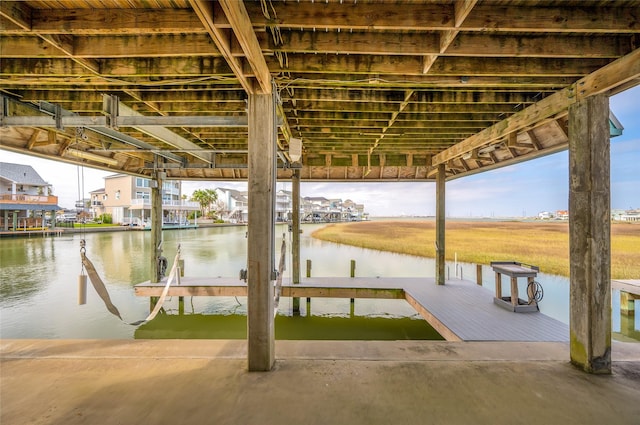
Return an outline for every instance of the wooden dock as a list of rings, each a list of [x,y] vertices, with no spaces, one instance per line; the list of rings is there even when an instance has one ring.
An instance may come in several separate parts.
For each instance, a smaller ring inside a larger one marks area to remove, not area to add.
[[[640,279],[633,279],[629,280],[612,280],[612,289],[617,289],[624,292],[631,294],[640,296]]]
[[[41,237],[50,236],[61,236],[64,231],[63,229],[53,228],[27,228],[25,229],[19,229],[8,231],[0,231],[0,237],[20,237],[43,236]]]
[[[287,281],[283,281],[281,296],[286,297],[372,298],[389,299],[404,299],[432,326],[448,341],[544,341],[565,342],[569,340],[569,326],[541,313],[515,313],[499,307],[493,303],[494,293],[472,282],[456,279],[448,280],[444,286],[437,286],[433,278],[341,278],[317,277],[303,279],[300,284],[294,285]],[[204,278],[182,277],[180,285],[171,285],[168,296],[247,296],[247,287],[244,282],[236,278]],[[146,282],[135,286],[136,296],[157,297],[161,293],[164,283],[153,284]]]
[[[640,299],[640,279],[634,279],[630,280],[612,280],[612,289],[618,289],[620,292],[620,311],[622,315],[629,316],[635,316],[635,301]],[[631,331],[633,331],[633,321],[629,323],[631,324]]]

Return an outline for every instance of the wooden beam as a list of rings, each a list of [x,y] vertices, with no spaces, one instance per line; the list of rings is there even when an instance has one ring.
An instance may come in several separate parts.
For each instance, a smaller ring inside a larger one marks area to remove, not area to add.
[[[607,35],[599,35],[525,34],[514,35],[506,34],[490,34],[471,32],[460,32],[450,43],[444,52],[440,52],[441,46],[437,33],[397,33],[392,37],[386,32],[356,32],[340,31],[322,32],[288,30],[282,29],[283,44],[275,45],[271,36],[265,32],[256,34],[263,51],[268,54],[276,52],[318,54],[322,53],[335,54],[404,55],[426,56],[431,55],[456,56],[514,57],[603,58],[616,58],[628,53],[633,47],[631,36],[625,38]],[[443,33],[453,33],[456,31],[446,31]]]
[[[82,58],[106,58],[129,57],[168,57],[177,56],[181,57],[190,56],[221,56],[220,52],[208,34],[197,33],[195,34],[160,34],[138,35],[103,35],[88,37],[75,37],[73,41],[74,49],[74,56]]]
[[[21,32],[11,31],[2,31],[6,33],[23,33],[29,31],[38,34],[80,34],[84,35],[113,34],[156,34],[206,33],[205,29],[191,9],[156,9],[146,8],[142,9],[118,8],[105,9],[95,8],[78,9],[48,8],[38,9],[34,8],[30,11],[25,6],[18,6],[21,2],[2,1],[3,9],[8,6],[13,12],[11,21],[15,23],[17,16],[22,16]],[[24,12],[15,12],[16,7],[22,7]]]
[[[462,31],[542,32],[575,33],[621,33],[640,32],[640,23],[637,18],[638,14],[638,6],[628,6],[622,5],[621,7],[601,6],[591,7],[586,4],[579,7],[570,6],[560,7],[521,7],[509,5],[501,6],[490,4],[478,4],[460,27]]]
[[[254,88],[255,93],[261,92],[267,94],[271,93],[272,89],[271,75],[262,52],[256,36],[252,28],[252,23],[243,2],[231,0],[218,0],[232,28],[237,40],[240,45],[258,83],[259,87]]]
[[[433,62],[428,75],[435,76],[455,76],[463,84],[469,84],[460,77],[475,76],[498,76],[581,77],[609,63],[606,59],[590,58],[583,59],[567,58],[496,58],[490,61],[483,58],[467,57],[441,57],[439,61]],[[423,75],[424,63],[423,58],[411,56],[365,56],[357,57],[353,55],[310,55],[288,54],[287,68],[282,68],[277,60],[273,58],[268,59],[269,70],[274,73],[286,71],[304,74],[304,73],[371,74],[385,75]]]
[[[0,16],[5,18],[24,31],[30,31],[32,24],[32,9],[26,2],[10,1],[2,1],[0,4]]]
[[[317,2],[303,5],[293,2],[274,2],[273,6],[278,17],[277,21],[269,21],[264,16],[259,2],[247,2],[246,7],[252,22],[259,26],[276,26],[280,28],[311,29],[375,30],[382,31],[400,30],[431,31],[447,30],[455,28],[455,16],[452,16],[450,4],[413,4],[409,7],[400,7],[393,3],[374,3],[366,4],[361,2],[345,4]],[[537,7],[502,6],[481,3],[475,6],[460,27],[461,31],[545,32],[584,33],[602,32],[607,33],[618,32],[623,33],[640,32],[640,24],[637,19],[638,7],[625,5],[618,7],[585,5],[578,8],[573,6],[557,7]]]
[[[454,25],[455,29],[446,30],[440,33],[439,54],[445,53],[450,45],[459,33],[458,29],[477,2],[477,0],[460,0],[454,3],[454,16],[455,14]],[[424,58],[423,74],[428,73],[436,59],[438,55],[431,55]]]
[[[535,103],[541,95],[546,94],[539,91],[496,91],[476,90],[471,88],[453,91],[449,90],[416,90],[408,109],[418,104],[468,104],[473,105],[498,103],[515,105]],[[404,102],[404,90],[399,89],[353,89],[335,88],[317,89],[305,88],[296,90],[295,97],[298,101],[302,100],[327,101],[338,102],[342,101],[355,102],[369,103],[382,103],[387,104]],[[305,104],[300,104],[297,109],[306,109]],[[288,96],[283,96],[285,102],[291,98]],[[390,108],[394,110],[395,106]]]
[[[556,93],[494,125],[437,155],[434,159],[435,164],[443,163],[457,156],[465,154],[473,149],[488,145],[512,132],[517,131],[556,114],[566,111],[569,106],[576,102],[578,98],[582,98],[607,91],[630,80],[637,79],[640,75],[640,49],[636,49],[632,53],[621,58],[583,78],[574,84]]]
[[[244,89],[248,93],[253,93],[254,89],[253,84],[249,77],[245,75],[241,61],[233,55],[231,48],[231,34],[230,30],[218,27],[214,21],[215,14],[214,7],[217,3],[210,2],[202,0],[189,0],[190,5],[196,13],[202,24],[213,40],[219,51],[225,59],[228,65]]]

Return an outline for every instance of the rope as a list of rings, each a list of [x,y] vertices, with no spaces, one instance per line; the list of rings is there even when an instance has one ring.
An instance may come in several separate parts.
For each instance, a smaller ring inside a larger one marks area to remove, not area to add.
[[[280,297],[282,284],[283,272],[285,268],[286,250],[286,239],[283,237],[281,248],[281,255],[279,263],[278,272],[276,281],[275,285],[274,304],[274,317],[277,313]]]

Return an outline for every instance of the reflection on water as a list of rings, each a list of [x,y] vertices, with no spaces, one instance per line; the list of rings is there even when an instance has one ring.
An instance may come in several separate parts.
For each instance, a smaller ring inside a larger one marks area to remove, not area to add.
[[[101,301],[90,287],[87,305],[77,306],[77,276],[81,272],[80,251],[81,236],[76,234],[56,238],[0,239],[0,338],[133,338],[149,327],[138,330],[119,321],[106,311]],[[149,299],[134,296],[133,286],[148,279],[150,266],[149,257],[150,232],[126,231],[85,234],[87,253],[108,288],[111,298],[127,322],[143,319],[149,313]],[[433,276],[435,265],[431,259],[361,249],[312,239],[309,234],[321,225],[303,225],[301,244],[302,273],[304,277],[307,258],[312,262],[311,276],[350,276],[350,260],[356,260],[356,276],[407,277]],[[172,262],[179,244],[185,264],[185,275],[197,277],[238,277],[240,269],[246,268],[246,227],[234,226],[163,231],[163,255]],[[355,318],[351,318],[350,300],[328,299],[313,299],[311,305],[301,304],[303,317],[311,308],[312,318],[291,318],[291,299],[283,298],[280,303],[278,325],[285,329],[287,322],[306,323],[306,338],[320,337],[338,321],[316,321],[315,317],[344,319],[351,324],[340,323],[339,327],[353,328],[351,340],[368,333],[357,326],[380,326],[370,317],[379,317],[397,325],[395,339],[406,338],[406,325],[391,319],[408,318],[412,325],[425,325],[407,303],[401,300],[355,300]],[[186,316],[170,319],[179,312],[178,300],[175,296],[165,305],[169,315],[151,325],[168,324],[167,332],[179,332],[185,321],[200,320],[210,323],[203,315],[224,316],[236,315],[246,329],[246,299],[230,297],[194,297],[185,299]],[[540,306],[542,312],[568,324],[569,288],[568,279],[540,273],[537,280],[544,285],[545,296]],[[624,331],[637,339],[637,330],[629,333],[628,329],[639,329],[638,318],[621,321],[619,314],[619,296],[615,290],[613,296],[613,332]],[[469,280],[475,280],[475,265],[459,264],[459,275]],[[494,276],[491,267],[483,267],[483,285],[493,292]],[[276,231],[276,247],[280,245],[286,226],[280,224]],[[285,278],[290,276],[291,259],[290,254],[286,262]],[[454,264],[449,262],[450,278],[456,277]],[[290,247],[290,235],[286,232],[285,237]],[[193,325],[196,333],[202,328]]]

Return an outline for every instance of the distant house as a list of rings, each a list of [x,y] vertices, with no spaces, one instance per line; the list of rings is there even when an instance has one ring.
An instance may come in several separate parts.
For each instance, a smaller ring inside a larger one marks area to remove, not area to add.
[[[620,220],[622,221],[633,222],[640,222],[640,209],[630,209],[632,210],[627,210],[620,216]]]
[[[93,219],[95,219],[99,217],[107,211],[104,206],[104,202],[106,199],[106,192],[104,188],[100,188],[89,192],[90,198],[90,212]]]
[[[565,210],[557,210],[555,214],[555,218],[561,220],[568,220],[569,216],[569,211]]]
[[[103,213],[111,214],[113,223],[132,225],[143,225],[150,220],[151,212],[151,180],[147,178],[130,176],[125,174],[115,174],[104,178],[105,188],[90,192],[91,198],[91,208],[96,217]],[[165,180],[161,192],[162,199],[163,219],[164,223],[180,222],[186,220],[187,212],[196,211],[200,208],[199,203],[182,200],[181,181]]]
[[[538,218],[543,220],[548,219],[554,218],[552,213],[547,211],[543,211],[538,214]]]
[[[57,196],[52,196],[52,188],[31,166],[11,163],[0,163],[0,210],[1,214],[0,221],[0,230],[7,231],[24,230],[36,227],[44,227],[46,223],[45,217],[47,212],[55,211],[60,209]]]
[[[217,194],[219,202],[223,210],[218,211],[223,220],[234,223],[244,223],[248,222],[248,193],[232,189],[222,188],[216,188],[215,190]]]

